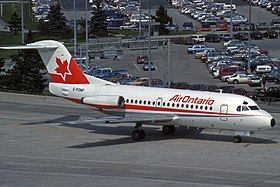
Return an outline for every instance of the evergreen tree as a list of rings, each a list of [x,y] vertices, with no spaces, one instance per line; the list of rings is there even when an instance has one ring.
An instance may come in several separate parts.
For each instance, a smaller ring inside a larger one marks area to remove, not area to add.
[[[70,33],[70,29],[66,26],[66,22],[65,24],[66,19],[61,10],[59,3],[55,3],[50,7],[50,11],[46,19],[47,21],[40,21],[39,28],[41,33],[43,34],[47,34],[51,36],[60,36]]]
[[[5,60],[2,58],[0,58],[0,88],[4,87],[5,85],[5,76],[6,75],[2,74],[5,70],[4,66],[5,64]]]
[[[12,33],[13,31],[16,36],[17,34],[17,33],[21,28],[21,19],[17,13],[15,12],[14,12],[11,17],[11,19],[8,23],[8,24],[9,27]]]
[[[2,58],[0,58],[0,76],[1,74],[1,73],[5,71],[4,67],[5,63],[5,60]]]
[[[97,0],[96,2],[96,6],[91,13],[92,13],[93,17],[92,15],[89,25],[89,33],[92,34],[102,36],[107,35],[107,27],[106,16],[102,8],[102,0]]]
[[[170,33],[169,32],[169,30],[165,28],[165,24],[169,24],[167,23],[169,22],[171,18],[169,17],[167,13],[167,9],[165,9],[161,4],[160,6],[156,12],[156,19],[155,17],[156,22],[159,22],[160,24],[159,28],[160,32],[158,33],[161,35]]]
[[[12,57],[13,61],[17,62],[13,69],[11,69],[8,73],[7,79],[5,83],[8,89],[21,92],[23,91],[28,93],[39,94],[43,91],[46,85],[45,86],[45,81],[47,81],[43,78],[43,74],[42,71],[44,67],[43,63],[37,51],[38,50],[22,50],[24,51],[19,51],[19,54]],[[27,33],[26,43],[29,43],[34,42],[34,38],[32,33],[30,30],[28,34]]]

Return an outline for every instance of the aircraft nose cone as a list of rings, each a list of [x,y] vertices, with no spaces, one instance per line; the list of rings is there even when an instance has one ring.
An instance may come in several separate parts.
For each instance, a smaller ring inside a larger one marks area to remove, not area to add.
[[[275,119],[273,118],[272,118],[270,123],[271,127],[274,127],[276,123]]]

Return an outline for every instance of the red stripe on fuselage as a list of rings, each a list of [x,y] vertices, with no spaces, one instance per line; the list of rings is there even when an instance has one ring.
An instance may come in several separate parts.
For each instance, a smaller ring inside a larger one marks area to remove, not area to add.
[[[115,106],[105,105],[99,105],[87,104],[87,105],[95,108],[106,109],[113,109],[120,110],[118,109],[133,110],[138,110],[139,112],[144,111],[165,112],[164,113],[166,114],[167,112],[175,114],[177,113],[196,114],[199,116],[199,114],[204,114],[211,116],[216,115],[221,116],[219,115],[233,116],[237,116],[235,117],[241,116],[239,117],[246,116],[251,116],[253,115],[243,114],[224,113],[207,111],[193,110],[180,109],[172,108],[165,108],[161,107],[147,106],[135,105],[125,104],[124,108],[120,108]],[[77,103],[81,103],[79,99],[70,98],[66,98],[72,101]]]

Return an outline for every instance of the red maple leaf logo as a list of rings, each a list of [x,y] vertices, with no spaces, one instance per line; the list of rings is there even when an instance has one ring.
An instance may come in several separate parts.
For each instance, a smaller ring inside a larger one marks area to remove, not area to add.
[[[55,70],[63,79],[65,82],[66,76],[67,75],[72,75],[69,69],[69,67],[70,63],[66,62],[68,61],[66,60],[62,62],[60,58],[56,58],[56,62],[58,66]]]

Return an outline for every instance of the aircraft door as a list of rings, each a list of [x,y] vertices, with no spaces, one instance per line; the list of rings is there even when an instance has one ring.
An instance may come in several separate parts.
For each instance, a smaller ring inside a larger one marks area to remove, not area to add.
[[[163,99],[162,97],[158,97],[156,100],[156,102],[155,106],[158,107],[162,107]]]
[[[228,111],[228,105],[226,104],[222,104],[220,107],[220,120],[223,121],[227,121],[228,119],[228,115],[227,117]]]

